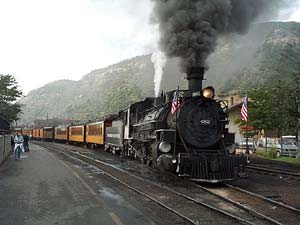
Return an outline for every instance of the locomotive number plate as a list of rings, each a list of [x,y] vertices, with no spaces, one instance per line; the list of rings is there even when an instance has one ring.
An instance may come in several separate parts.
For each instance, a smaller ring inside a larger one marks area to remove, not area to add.
[[[212,122],[209,120],[202,120],[199,122],[203,125],[208,125]]]

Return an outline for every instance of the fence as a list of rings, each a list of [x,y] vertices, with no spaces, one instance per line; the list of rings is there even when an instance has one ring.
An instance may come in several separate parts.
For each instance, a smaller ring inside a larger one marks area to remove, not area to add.
[[[11,150],[10,139],[10,134],[0,133],[0,165],[1,165],[3,161],[7,158]]]

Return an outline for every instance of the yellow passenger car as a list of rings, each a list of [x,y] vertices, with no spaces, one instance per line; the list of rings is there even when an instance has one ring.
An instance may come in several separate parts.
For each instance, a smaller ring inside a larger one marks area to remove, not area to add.
[[[55,128],[53,127],[44,127],[43,130],[43,140],[50,141],[54,141],[54,134]]]
[[[59,126],[61,127],[56,127],[55,130],[55,140],[60,141],[67,142],[68,140],[68,127]]]
[[[41,128],[34,128],[33,131],[33,138],[36,139],[42,139],[43,137],[43,129]]]
[[[68,130],[69,134],[69,142],[75,142],[84,143],[84,131],[85,125],[77,125],[75,126],[70,126]]]
[[[101,121],[93,123],[87,124],[86,127],[86,144],[91,145],[104,145],[105,141],[105,129],[106,127],[110,127],[112,124],[111,120],[104,120],[106,121]]]
[[[37,138],[38,134],[37,136],[38,130],[39,129],[35,128],[33,130],[33,138]]]
[[[39,137],[37,138],[42,139],[43,139],[44,135],[43,137],[43,128],[40,128],[39,131]]]

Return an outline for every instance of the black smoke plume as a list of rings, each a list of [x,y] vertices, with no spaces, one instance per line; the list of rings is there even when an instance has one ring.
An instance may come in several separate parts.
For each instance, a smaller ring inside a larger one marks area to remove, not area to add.
[[[160,34],[160,49],[169,57],[180,57],[182,60],[181,64],[183,72],[188,72],[191,67],[196,66],[205,66],[207,57],[216,49],[218,36],[230,33],[237,33],[241,34],[246,33],[252,22],[264,13],[268,14],[274,12],[278,0],[151,0],[155,3],[153,14],[155,22],[159,24]]]

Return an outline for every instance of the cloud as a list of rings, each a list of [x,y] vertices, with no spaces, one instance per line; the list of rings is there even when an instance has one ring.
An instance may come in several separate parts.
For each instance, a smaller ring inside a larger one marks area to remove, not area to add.
[[[58,79],[72,79],[77,80],[94,69],[101,68],[128,58],[138,55],[150,53],[155,49],[158,33],[156,28],[149,25],[149,17],[151,13],[153,3],[149,0],[53,0],[49,1],[43,0],[0,0],[0,75],[9,73],[15,75],[22,88],[26,92]],[[291,17],[281,16],[288,19],[299,21],[300,7],[297,0],[294,6],[281,13]]]
[[[280,11],[278,16],[277,21],[291,21],[300,22],[300,0],[292,0],[294,1],[288,0],[283,0],[283,4],[285,3],[286,5]]]
[[[0,28],[1,32],[0,39],[0,73],[10,73],[16,76],[25,92],[54,80],[65,78],[77,80],[90,71],[94,69],[100,68],[137,55],[148,53],[155,40],[155,34],[148,24],[148,20],[151,9],[151,1],[125,0],[62,0],[54,0],[50,1],[40,0],[30,0],[24,1],[20,0],[0,1]]]

